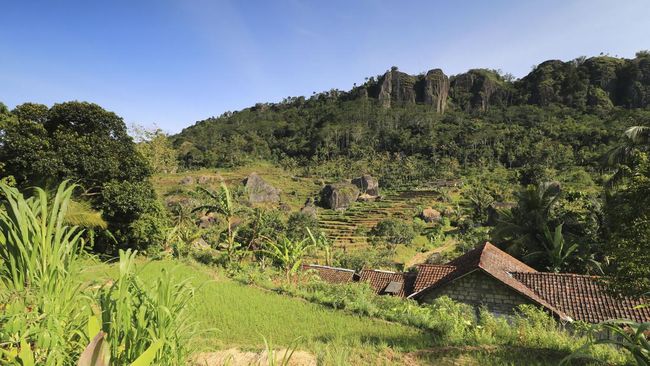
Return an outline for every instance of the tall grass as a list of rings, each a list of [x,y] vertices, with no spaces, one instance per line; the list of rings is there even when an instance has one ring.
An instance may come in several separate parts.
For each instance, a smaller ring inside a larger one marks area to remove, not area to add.
[[[102,288],[98,294],[98,301],[101,311],[102,329],[107,333],[113,362],[119,365],[134,361],[150,347],[160,341],[162,345],[156,359],[158,363],[166,365],[182,365],[189,355],[188,343],[193,335],[194,327],[188,318],[187,307],[193,295],[193,290],[184,282],[173,284],[169,280],[167,272],[163,269],[154,283],[147,285],[137,277],[135,270],[135,252],[120,251],[119,274],[117,281]]]
[[[34,361],[40,365],[60,365],[80,354],[88,340],[83,331],[91,301],[83,294],[74,263],[78,258],[83,246],[82,231],[75,226],[64,225],[65,214],[75,186],[64,182],[58,188],[51,200],[43,189],[36,188],[32,197],[26,198],[15,188],[0,184],[0,190],[4,196],[0,217],[0,278],[3,288],[0,293],[0,343],[2,348],[10,354],[15,353],[19,348],[25,355],[25,344],[32,348]]]
[[[52,198],[41,188],[36,188],[32,197],[26,198],[16,189],[0,183],[0,192],[4,195],[0,212],[0,364],[17,365],[75,365],[86,347],[90,343],[87,354],[93,352],[93,344],[107,344],[113,365],[147,365],[151,362],[168,365],[182,365],[188,353],[187,347],[191,334],[185,311],[193,292],[183,283],[173,285],[162,271],[153,286],[144,286],[134,272],[134,253],[124,251],[120,255],[120,277],[113,283],[94,289],[86,287],[81,280],[80,259],[84,245],[83,230],[66,224],[66,215],[75,186],[63,181]],[[102,322],[97,321],[96,315],[101,315]]]

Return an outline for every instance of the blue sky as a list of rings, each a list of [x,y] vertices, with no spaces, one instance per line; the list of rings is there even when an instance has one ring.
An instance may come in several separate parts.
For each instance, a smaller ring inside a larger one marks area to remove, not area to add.
[[[449,74],[458,74],[476,66],[500,69],[521,78],[532,66],[547,59],[567,59],[604,53],[632,58],[637,50],[650,49],[650,0],[451,1],[287,0],[250,0],[214,1],[202,0],[56,1],[0,0],[0,100],[11,107],[29,100],[46,104],[72,100],[92,101],[121,115],[128,124],[157,125],[169,132],[177,132],[198,120],[262,102],[280,101],[287,96],[305,95],[333,88],[346,89],[395,65],[405,72],[416,73],[439,67]]]

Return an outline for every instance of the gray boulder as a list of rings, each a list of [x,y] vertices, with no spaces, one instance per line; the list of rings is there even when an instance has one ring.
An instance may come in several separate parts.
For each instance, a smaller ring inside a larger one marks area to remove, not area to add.
[[[265,181],[256,173],[251,173],[243,182],[248,195],[249,202],[253,204],[262,203],[278,203],[280,200],[280,190],[274,187]]]
[[[342,182],[340,183],[326,185],[321,191],[320,195],[321,199],[321,206],[335,210],[343,210],[349,207],[352,203],[356,201],[360,193],[358,187],[349,183]]]
[[[310,197],[306,201],[303,208],[300,211],[301,213],[311,217],[317,218],[317,213],[316,208],[314,204],[314,200]]]
[[[352,179],[352,184],[358,187],[361,193],[365,193],[371,196],[379,196],[379,184],[377,179],[367,174],[365,174],[360,177]]]
[[[441,219],[441,213],[437,210],[430,207],[428,207],[423,210],[420,216],[424,221],[428,223],[439,222]]]
[[[195,183],[195,179],[191,176],[187,176],[183,178],[179,181],[179,184],[184,185],[190,185]]]

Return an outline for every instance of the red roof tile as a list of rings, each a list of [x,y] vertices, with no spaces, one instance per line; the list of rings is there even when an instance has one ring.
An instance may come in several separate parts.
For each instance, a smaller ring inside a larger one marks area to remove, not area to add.
[[[353,282],[357,280],[358,276],[354,270],[334,267],[325,266],[317,265],[303,265],[302,267],[303,271],[307,271],[311,270],[317,272],[318,276],[325,282],[338,284],[345,283]]]
[[[417,266],[417,274],[414,285],[413,292],[418,292],[426,288],[435,284],[443,278],[453,272],[456,268],[455,266],[445,265],[421,264]]]
[[[415,279],[415,273],[405,273],[385,271],[377,270],[365,269],[360,272],[360,281],[368,282],[371,287],[378,294],[386,294],[385,290],[391,282],[401,283],[400,290],[394,295],[401,297],[406,297],[412,293],[413,286]]]
[[[535,272],[535,270],[506,253],[491,244],[486,242],[469,252],[447,263],[447,266],[454,267],[454,270],[448,273],[435,283],[416,292],[409,296],[416,299],[421,297],[422,295],[447,284],[465,275],[477,270],[481,270],[514,290],[530,300],[544,307],[559,317],[564,320],[570,319],[565,313],[549,303],[519,281],[515,280],[509,272]]]
[[[650,322],[650,308],[634,309],[635,306],[642,304],[644,300],[625,297],[615,297],[609,294],[600,282],[598,277],[571,274],[549,273],[538,272],[534,273],[522,273],[516,272],[511,275],[550,304],[566,313],[575,320],[595,323],[610,319],[627,319],[639,322]]]

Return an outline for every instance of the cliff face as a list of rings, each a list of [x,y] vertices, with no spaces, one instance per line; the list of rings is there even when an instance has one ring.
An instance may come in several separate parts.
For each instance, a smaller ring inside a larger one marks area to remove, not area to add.
[[[365,84],[355,89],[354,96],[375,99],[383,106],[387,108],[415,103],[430,105],[437,113],[443,113],[450,108],[458,110],[483,112],[495,107],[526,104],[545,106],[556,104],[578,109],[601,108],[610,108],[616,105],[631,108],[643,108],[650,105],[650,54],[641,51],[634,60],[604,56],[578,59],[566,62],[558,60],[545,61],[534,68],[528,75],[517,81],[507,80],[496,71],[485,69],[475,69],[448,78],[441,69],[434,69],[419,75],[410,75],[400,71],[395,67],[376,79],[372,78]]]
[[[466,111],[477,110],[482,111],[486,111],[492,106],[501,105],[507,105],[509,102],[508,98],[509,94],[507,85],[503,79],[495,72],[481,69],[475,69],[453,77],[451,84],[451,97],[455,106],[459,109]]]
[[[444,112],[447,106],[447,102],[450,84],[449,79],[440,69],[431,70],[424,75],[414,76],[398,71],[395,67],[381,76],[378,81],[379,88],[368,87],[366,95],[376,98],[382,106],[387,108],[396,105],[400,105],[412,103],[423,103],[433,106],[436,111],[440,113]],[[377,90],[376,95],[372,95],[373,89]]]
[[[395,67],[383,75],[381,86],[378,97],[379,102],[385,107],[389,107],[395,103],[415,103],[416,99],[416,93],[415,89],[416,77],[400,72]]]
[[[425,81],[425,86],[423,96],[425,105],[426,104],[432,105],[438,113],[444,113],[447,107],[447,102],[450,86],[449,78],[445,75],[441,69],[435,69],[427,72],[424,79]]]

